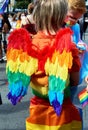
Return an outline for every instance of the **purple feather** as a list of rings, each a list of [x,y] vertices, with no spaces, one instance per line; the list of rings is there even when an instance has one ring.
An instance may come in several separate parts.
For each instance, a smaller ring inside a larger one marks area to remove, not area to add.
[[[53,106],[55,111],[58,116],[60,116],[62,109],[62,105],[60,105],[60,103],[56,100],[55,99],[52,103],[52,107]]]
[[[7,96],[10,101],[11,99],[12,104],[15,105],[19,102],[20,102],[20,101],[22,98],[22,96],[15,97],[17,96],[14,95],[13,97],[12,94],[9,92]]]

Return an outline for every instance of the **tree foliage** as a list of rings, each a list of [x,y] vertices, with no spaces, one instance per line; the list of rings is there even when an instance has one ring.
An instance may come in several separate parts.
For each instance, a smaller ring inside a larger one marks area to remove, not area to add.
[[[22,9],[27,9],[29,3],[33,1],[31,0],[16,0],[16,4],[14,6],[14,10],[15,8]]]

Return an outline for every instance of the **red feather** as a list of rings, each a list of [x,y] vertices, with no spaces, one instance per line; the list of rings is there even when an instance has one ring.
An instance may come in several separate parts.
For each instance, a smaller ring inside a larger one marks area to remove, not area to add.
[[[57,50],[61,53],[62,53],[64,49],[68,52],[71,48],[71,42],[72,44],[71,37],[71,36],[73,33],[70,28],[64,28],[63,30],[63,28],[59,30],[56,36],[56,50]],[[68,43],[70,44],[67,44]]]
[[[32,47],[30,47],[32,42],[31,41],[30,35],[28,31],[26,29],[20,28],[21,29],[17,29],[12,32],[8,38],[8,49],[7,47],[8,50],[11,49],[11,48],[20,50],[21,48],[24,52],[28,52],[26,53],[30,52],[30,48]]]
[[[27,54],[33,57],[38,59],[38,69],[42,71],[44,71],[44,66],[47,59],[49,56],[49,59],[51,59],[53,54],[55,50],[60,51],[58,52],[62,53],[65,47],[66,52],[67,50],[68,52],[71,48],[71,37],[72,31],[68,28],[64,28],[59,30],[56,36],[56,38],[55,42],[52,47],[48,46],[48,45],[43,48],[45,49],[40,50],[38,47],[35,51],[33,48],[34,48],[31,39],[29,32],[25,29],[21,28],[22,29],[17,29],[13,31],[10,35],[8,39],[9,43],[8,41],[8,48],[7,48],[8,50],[11,49],[11,48],[20,50],[21,49],[25,52],[27,52]],[[67,44],[68,43],[70,44]]]

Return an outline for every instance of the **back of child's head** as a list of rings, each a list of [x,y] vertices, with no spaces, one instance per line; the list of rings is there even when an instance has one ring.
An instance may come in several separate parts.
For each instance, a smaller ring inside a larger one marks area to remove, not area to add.
[[[72,9],[77,11],[82,14],[84,14],[86,11],[86,7],[85,0],[66,0],[68,1],[68,5],[69,9]]]
[[[36,5],[34,9],[33,17],[36,25],[37,30],[40,31],[38,30],[44,31],[44,30],[48,32],[48,33],[52,33],[54,32],[55,34],[62,25],[65,17],[67,13],[68,5],[66,0],[39,0]]]

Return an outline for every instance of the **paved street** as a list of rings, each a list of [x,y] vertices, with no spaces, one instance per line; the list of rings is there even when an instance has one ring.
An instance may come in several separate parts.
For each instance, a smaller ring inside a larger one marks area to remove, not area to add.
[[[15,106],[11,105],[11,104],[7,99],[6,95],[8,91],[7,84],[7,79],[5,71],[5,65],[7,64],[3,63],[0,63],[0,91],[2,98],[3,103],[4,104],[0,105],[0,130],[25,130],[25,120],[26,118],[29,114],[29,109],[28,111],[29,105],[29,100],[32,95],[31,92],[30,88],[27,95],[27,97],[26,95],[20,104],[19,102],[19,104]],[[83,111],[83,121],[84,129],[82,130],[88,130],[88,105]],[[86,33],[85,37],[87,38],[85,40],[88,44],[88,40],[87,36],[88,36]]]
[[[25,130],[25,120],[26,118],[29,114],[28,108],[29,106],[29,98],[31,97],[31,93],[29,88],[29,92],[27,96],[25,96],[21,103],[17,104],[19,105],[14,106],[8,101],[6,95],[8,91],[7,84],[7,80],[5,72],[5,63],[1,63],[3,64],[0,64],[0,91],[2,98],[3,103],[4,104],[0,105],[0,130]]]

